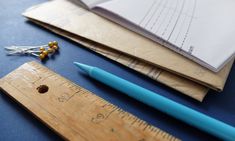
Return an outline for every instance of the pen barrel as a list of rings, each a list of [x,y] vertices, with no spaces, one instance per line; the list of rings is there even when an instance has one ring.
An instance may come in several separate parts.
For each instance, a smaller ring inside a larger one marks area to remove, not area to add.
[[[181,104],[175,102],[171,100],[153,92],[146,89],[114,75],[98,68],[94,67],[89,73],[90,76],[95,79],[129,96],[150,106],[163,112],[191,125],[220,138],[224,140],[235,141],[235,128],[225,123],[210,117],[206,115],[196,111]]]

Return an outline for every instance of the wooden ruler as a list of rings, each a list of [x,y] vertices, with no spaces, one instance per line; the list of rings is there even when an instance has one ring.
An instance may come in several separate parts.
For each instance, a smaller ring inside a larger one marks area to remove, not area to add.
[[[39,64],[35,62],[30,62],[24,64],[0,80],[0,84],[1,90],[13,98],[31,112],[43,122],[60,135],[67,140],[92,141],[153,141],[160,140],[173,141],[180,140],[157,128],[152,126],[129,113],[124,111],[93,94],[87,90],[77,85]]]

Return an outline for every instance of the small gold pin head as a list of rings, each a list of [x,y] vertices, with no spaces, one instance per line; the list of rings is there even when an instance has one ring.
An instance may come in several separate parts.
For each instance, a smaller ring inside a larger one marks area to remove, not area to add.
[[[52,48],[55,50],[58,50],[58,46],[54,45]]]
[[[52,48],[48,48],[48,51],[47,49],[48,53],[52,54],[56,51]]]
[[[49,42],[48,45],[50,47],[52,47],[54,45],[53,42]]]
[[[45,50],[41,53],[44,54],[46,56],[49,54],[47,50]]]
[[[40,55],[39,53],[39,58],[42,60],[44,60],[46,56],[42,53]]]
[[[56,41],[51,42],[54,43],[52,44],[58,46],[58,42]]]
[[[42,52],[46,50],[45,49],[44,47],[40,47],[40,49],[38,49]]]

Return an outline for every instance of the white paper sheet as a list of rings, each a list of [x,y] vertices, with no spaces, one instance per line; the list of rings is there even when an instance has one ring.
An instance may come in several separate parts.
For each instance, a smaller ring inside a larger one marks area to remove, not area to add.
[[[122,25],[166,46],[190,58],[213,71],[219,71],[228,61],[232,59],[235,53],[235,39],[234,41],[235,33],[235,0],[143,0],[111,0],[97,5],[97,7],[107,11],[102,13],[102,15]],[[108,12],[112,12],[111,16]],[[98,13],[101,14],[100,10]]]

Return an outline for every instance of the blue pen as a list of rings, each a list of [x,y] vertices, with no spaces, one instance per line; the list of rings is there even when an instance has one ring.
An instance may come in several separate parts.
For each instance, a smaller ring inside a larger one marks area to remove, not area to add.
[[[171,100],[153,92],[146,89],[130,82],[114,75],[98,68],[90,66],[76,62],[74,62],[75,65],[85,72],[91,77],[117,90],[122,92],[133,98],[161,111],[195,127],[211,134],[215,136],[224,140],[233,141],[235,141],[235,128],[225,123],[208,116],[202,113],[198,112],[183,105],[175,102]]]

